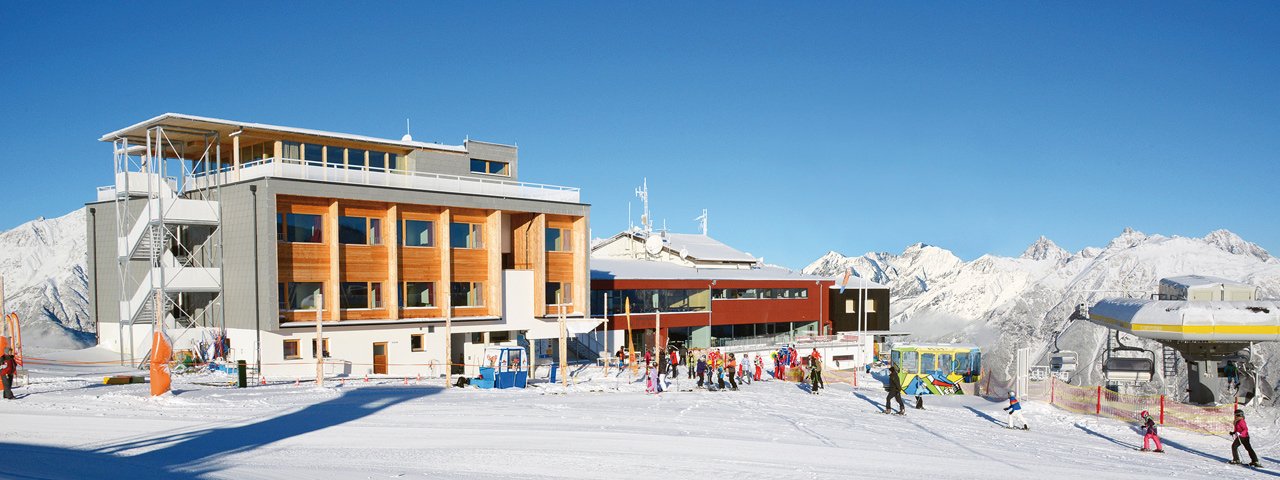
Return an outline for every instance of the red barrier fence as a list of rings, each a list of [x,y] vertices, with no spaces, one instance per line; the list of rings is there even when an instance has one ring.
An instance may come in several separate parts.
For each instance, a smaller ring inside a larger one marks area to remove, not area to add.
[[[1207,407],[1187,405],[1176,402],[1167,402],[1164,395],[1132,395],[1113,392],[1098,386],[1076,386],[1051,377],[1049,388],[1038,396],[1047,399],[1050,404],[1071,412],[1108,417],[1126,421],[1136,421],[1145,409],[1163,425],[1200,433],[1222,434],[1231,431],[1234,411],[1234,405]]]

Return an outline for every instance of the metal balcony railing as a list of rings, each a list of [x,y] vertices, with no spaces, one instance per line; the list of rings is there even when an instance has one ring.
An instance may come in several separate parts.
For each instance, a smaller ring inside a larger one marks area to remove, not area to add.
[[[222,184],[260,178],[285,178],[371,186],[380,186],[452,193],[471,194],[578,203],[580,196],[579,188],[535,183],[507,181],[502,180],[395,169],[359,166],[334,165],[316,161],[280,158],[268,158],[244,163],[240,169],[223,168],[206,172],[196,177],[191,185],[197,189],[216,184],[213,177],[221,175]]]

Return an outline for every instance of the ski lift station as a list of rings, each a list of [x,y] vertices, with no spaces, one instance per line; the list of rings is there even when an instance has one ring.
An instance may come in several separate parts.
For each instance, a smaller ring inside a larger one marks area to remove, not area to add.
[[[1155,352],[1120,343],[1120,333],[1155,341],[1179,353],[1187,364],[1189,401],[1205,404],[1217,402],[1227,386],[1220,363],[1239,360],[1242,385],[1242,400],[1246,402],[1257,394],[1257,383],[1252,375],[1252,346],[1259,342],[1280,341],[1280,300],[1257,300],[1257,287],[1219,278],[1191,275],[1161,279],[1158,293],[1147,299],[1111,298],[1100,301],[1088,308],[1079,307],[1071,319],[1083,319],[1114,331],[1114,346],[1109,336],[1108,355],[1102,369],[1109,382],[1135,382],[1150,381],[1155,371]]]

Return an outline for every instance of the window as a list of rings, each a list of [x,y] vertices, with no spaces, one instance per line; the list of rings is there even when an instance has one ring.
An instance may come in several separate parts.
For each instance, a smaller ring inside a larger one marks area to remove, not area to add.
[[[395,156],[394,154],[388,154],[384,152],[370,151],[368,153],[369,156],[368,165],[371,169],[382,170],[388,168],[387,157],[390,156],[393,160]]]
[[[282,213],[277,215],[278,239],[287,242],[310,243],[322,243],[322,215]]]
[[[452,282],[451,287],[451,305],[455,307],[474,307],[483,306],[482,283],[478,282]]]
[[[480,224],[452,222],[450,226],[450,242],[452,248],[475,249],[484,249],[483,242],[481,238],[482,229]]]
[[[410,343],[411,351],[416,352],[420,352],[424,351],[424,334],[412,334],[410,339]]]
[[[329,338],[323,338],[323,358],[330,358],[330,343]],[[317,349],[316,348],[316,342],[313,337],[311,340],[311,345],[312,357],[315,358]]]
[[[341,168],[345,166],[345,157],[343,148],[329,146],[325,147],[326,151],[325,161],[326,165]]]
[[[428,282],[405,282],[400,297],[401,306],[405,308],[422,308],[434,306],[434,283]]]
[[[381,219],[361,217],[341,216],[339,219],[339,243],[344,244],[373,245],[381,245]]]
[[[799,288],[792,289],[716,289],[713,291],[714,299],[720,300],[729,299],[802,299],[807,298],[807,289]]]
[[[318,164],[322,162],[323,158],[322,153],[323,146],[315,144],[303,144],[303,159],[304,161]]]
[[[594,315],[606,314],[617,315],[625,313],[625,302],[629,300],[631,313],[676,312],[692,312],[705,311],[710,308],[711,290],[705,289],[652,289],[648,290],[593,290],[591,306]],[[571,289],[571,284],[565,284],[564,288]],[[548,301],[550,305],[555,301]],[[552,288],[549,283],[548,290]]]
[[[286,292],[287,310],[315,310],[317,307],[317,299],[322,293],[323,287],[323,283],[317,282],[290,282],[285,284]]]
[[[573,304],[571,283],[546,282],[546,296],[545,300],[547,305],[567,304]]]
[[[434,222],[421,220],[404,220],[402,229],[403,241],[403,246],[422,247],[429,247],[434,246]]]
[[[553,252],[567,252],[571,250],[571,242],[570,244],[571,232],[569,229],[554,228],[546,228],[546,251]]]
[[[969,354],[966,352],[959,352],[955,354],[955,372],[964,375],[970,373],[969,362]]]
[[[286,291],[284,283],[278,283],[278,309],[282,311],[287,309],[288,304],[286,301]]]
[[[902,361],[901,371],[905,373],[918,373],[919,363],[918,358],[918,352],[911,351],[907,352],[904,352],[901,357]]]
[[[511,337],[510,331],[495,331],[490,333],[490,343],[500,343],[509,341]]]
[[[484,334],[480,332],[470,334],[470,344],[484,344]]]
[[[868,298],[865,303],[866,309],[866,313],[876,313],[875,300]]]
[[[366,152],[365,150],[357,149],[347,149],[347,164],[349,168],[362,168],[367,165]]]
[[[297,160],[302,158],[301,144],[297,142],[282,142],[282,157],[286,159],[293,159]]]
[[[939,357],[938,369],[942,371],[943,374],[949,374],[956,370],[955,366],[953,363],[952,356],[949,354],[941,354]]]
[[[341,285],[341,308],[346,309],[373,309],[382,308],[382,300],[381,283],[374,282],[370,283],[362,282],[343,282]]]
[[[299,349],[299,341],[295,339],[296,340],[283,340],[283,356],[285,360],[294,359],[300,359],[301,357]]]
[[[937,369],[935,362],[935,354],[930,353],[926,353],[921,355],[921,372],[929,372]]]
[[[256,145],[246,146],[242,146],[240,150],[241,160],[242,163],[247,163],[274,157],[274,142],[264,142]]]
[[[496,175],[509,176],[508,169],[508,163],[504,162],[493,161],[477,159],[471,159],[470,166],[471,173],[478,173]]]

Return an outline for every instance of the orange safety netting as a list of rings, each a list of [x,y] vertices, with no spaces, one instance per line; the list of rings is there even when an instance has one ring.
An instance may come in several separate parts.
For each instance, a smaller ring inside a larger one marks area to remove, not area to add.
[[[1059,408],[1076,413],[1102,416],[1127,421],[1138,420],[1142,411],[1146,411],[1163,425],[1200,433],[1219,434],[1230,431],[1235,406],[1229,405],[1206,407],[1187,405],[1172,401],[1161,395],[1133,395],[1114,392],[1097,386],[1076,386],[1053,377],[1047,384],[1047,392],[1036,392],[1035,397],[1046,401]]]

